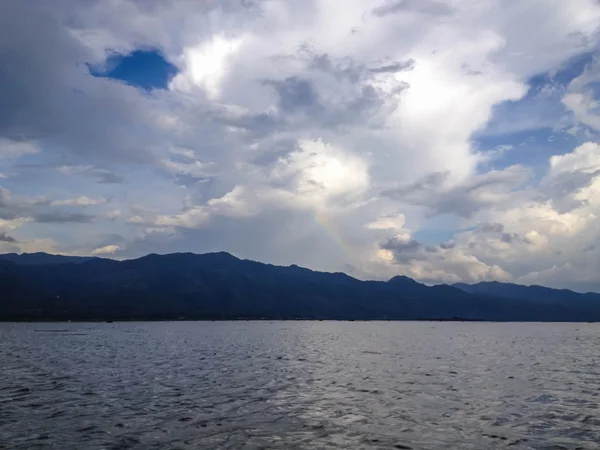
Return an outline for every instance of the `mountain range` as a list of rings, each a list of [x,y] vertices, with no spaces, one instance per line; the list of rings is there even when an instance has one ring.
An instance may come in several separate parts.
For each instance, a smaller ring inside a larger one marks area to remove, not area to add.
[[[294,265],[285,267],[239,259],[225,252],[203,254],[181,253],[161,255],[152,254],[136,259],[120,261],[101,258],[61,256],[42,253],[0,255],[0,320],[139,320],[304,319],[367,320],[475,320],[500,321],[600,321],[600,294],[592,293],[581,294],[572,291],[494,282],[428,286],[404,276],[397,276],[387,281],[362,281],[341,273],[318,272]]]

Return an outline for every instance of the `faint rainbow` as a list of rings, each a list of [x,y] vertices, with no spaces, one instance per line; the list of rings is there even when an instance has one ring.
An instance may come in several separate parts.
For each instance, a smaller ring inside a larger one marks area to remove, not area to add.
[[[319,212],[321,213],[316,213],[314,217],[316,222],[322,227],[329,236],[340,248],[347,258],[348,262],[351,262],[352,248],[346,241],[343,235],[335,224],[325,212]]]

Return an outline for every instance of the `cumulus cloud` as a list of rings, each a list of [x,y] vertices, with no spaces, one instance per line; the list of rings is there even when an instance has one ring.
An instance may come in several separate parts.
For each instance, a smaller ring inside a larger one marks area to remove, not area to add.
[[[554,176],[566,172],[570,173],[579,172],[590,173],[600,170],[600,144],[593,142],[587,142],[576,148],[572,152],[561,155],[555,155],[550,158],[550,168],[549,175]]]
[[[383,252],[383,258],[395,264],[402,273],[432,284],[442,283],[465,282],[475,282],[495,280],[506,281],[512,280],[512,275],[496,264],[488,265],[453,242],[445,242],[439,245],[425,245],[411,238],[403,237],[393,237],[381,244],[381,248]]]
[[[321,140],[301,140],[298,145],[298,149],[285,157],[279,159],[269,174],[272,186],[280,193],[282,198],[290,202],[291,206],[305,205],[309,207],[320,208],[326,207],[330,201],[352,199],[364,192],[369,185],[368,165],[359,157]]]
[[[429,215],[452,214],[462,219],[464,229],[455,231],[454,240],[434,245],[421,243],[408,233],[392,236],[380,243],[381,260],[396,265],[404,274],[416,276],[420,272],[423,280],[442,281],[461,279],[472,282],[491,279],[515,281],[521,283],[535,282],[556,287],[566,286],[581,290],[587,288],[597,290],[599,286],[593,273],[600,266],[590,258],[596,248],[594,243],[598,236],[597,218],[600,213],[600,203],[597,199],[600,186],[597,159],[600,149],[596,143],[587,142],[564,154],[551,156],[548,160],[547,173],[535,183],[515,175],[514,168],[508,167],[502,174],[491,171],[482,176],[473,177],[470,181],[444,189],[445,177],[435,174],[410,186],[388,191],[385,195],[426,206]],[[526,188],[520,185],[526,180],[531,182]]]

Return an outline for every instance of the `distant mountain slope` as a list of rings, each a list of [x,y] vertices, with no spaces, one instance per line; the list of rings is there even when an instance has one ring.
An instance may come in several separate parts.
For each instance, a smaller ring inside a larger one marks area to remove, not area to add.
[[[567,297],[574,298],[581,296],[597,297],[600,301],[600,294],[592,293],[581,294],[567,289],[554,289],[542,286],[534,285],[529,286],[510,283],[491,281],[493,282],[482,282],[474,284],[458,283],[453,284],[452,286],[470,293],[502,295],[503,296],[513,298],[533,298],[543,300],[562,300]]]
[[[317,272],[296,266],[281,267],[240,259],[224,252],[199,255],[188,253],[161,255],[152,254],[138,259],[122,261],[94,258],[84,261],[77,259],[72,261],[48,254],[49,262],[44,264],[20,264],[0,258],[0,320],[54,320],[181,319],[235,319],[239,318],[296,319],[391,319],[395,320],[434,319],[574,321],[600,320],[600,301],[582,308],[570,300],[545,303],[521,297],[502,297],[495,291],[470,293],[456,287],[444,285],[429,287],[406,277],[395,277],[387,282],[357,280],[345,274]]]
[[[482,282],[472,285],[461,283],[454,284],[453,287],[463,290],[465,292],[477,295],[493,295],[515,300],[523,300],[534,304],[550,306],[558,306],[562,305],[570,308],[594,311],[600,304],[600,294],[594,293],[587,293],[583,294],[565,289],[554,289],[536,285],[528,286],[509,283],[495,282]]]
[[[0,260],[9,261],[21,265],[46,265],[70,263],[82,263],[94,259],[100,259],[96,257],[84,257],[72,256],[56,255],[40,252],[36,253],[28,253],[18,254],[16,253],[0,254]]]

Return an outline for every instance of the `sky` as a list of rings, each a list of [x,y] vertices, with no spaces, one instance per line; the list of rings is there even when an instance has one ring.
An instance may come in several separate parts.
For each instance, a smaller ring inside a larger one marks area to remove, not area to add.
[[[118,0],[2,0],[0,10],[0,252],[44,252],[126,259],[153,253],[227,251],[239,257],[283,265],[296,264],[317,270],[342,271],[361,279],[385,279],[402,274],[428,284],[494,280],[600,292],[600,3],[592,0]]]

